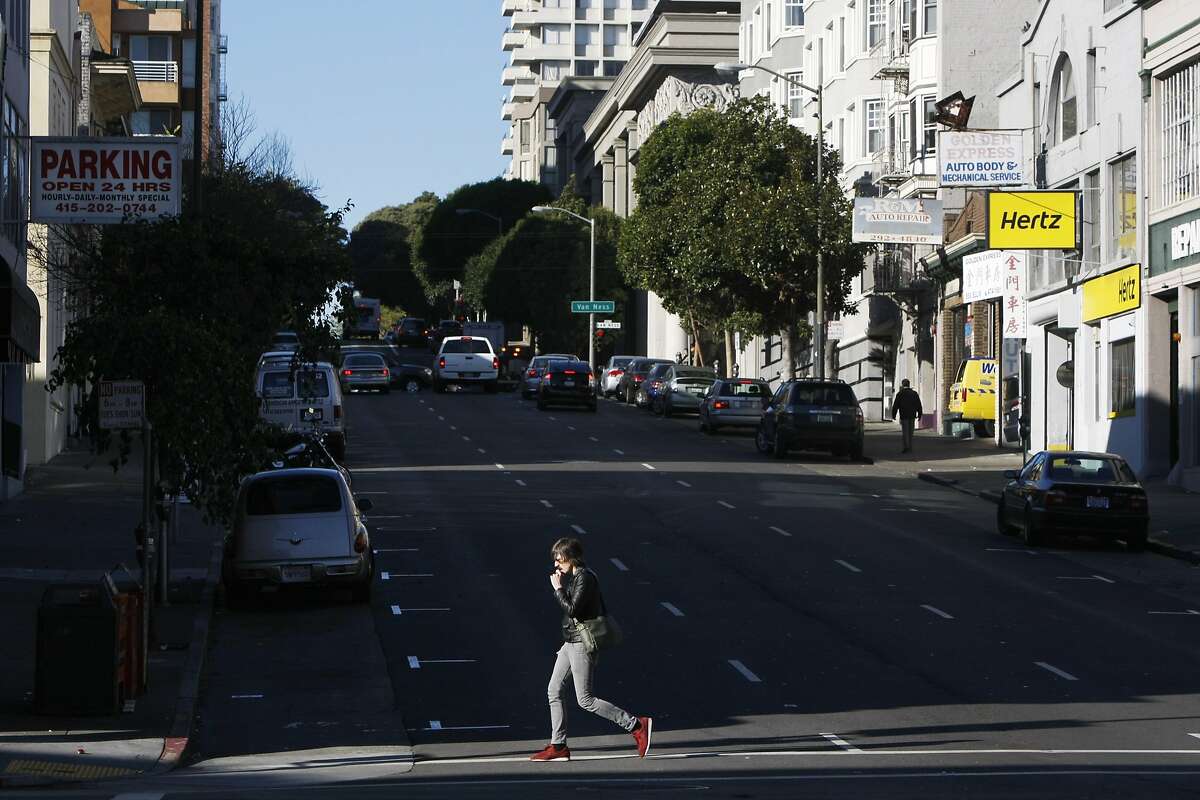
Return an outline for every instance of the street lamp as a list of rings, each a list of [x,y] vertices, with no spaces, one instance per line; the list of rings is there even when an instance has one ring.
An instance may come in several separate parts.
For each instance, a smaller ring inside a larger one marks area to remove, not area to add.
[[[747,69],[760,69],[816,96],[818,118],[816,175],[818,190],[818,204],[823,194],[823,157],[824,145],[823,122],[823,93],[821,88],[809,86],[786,75],[766,67],[730,62],[720,62],[713,66],[718,73],[735,74]],[[824,254],[821,215],[821,207],[817,208],[817,233],[818,249],[817,258],[816,301],[814,334],[813,339],[816,376],[820,381],[825,379],[825,363],[824,296]]]
[[[532,208],[533,213],[561,212],[590,225],[589,301],[590,304],[595,302],[595,219],[588,218],[570,211],[564,208],[538,205]],[[589,311],[588,354],[588,364],[595,371],[595,341],[594,337],[595,325],[595,316],[594,311]]]

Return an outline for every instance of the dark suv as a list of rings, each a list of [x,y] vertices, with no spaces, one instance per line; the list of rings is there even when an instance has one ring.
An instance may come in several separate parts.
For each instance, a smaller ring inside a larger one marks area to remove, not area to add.
[[[764,412],[756,433],[756,447],[764,454],[771,453],[778,458],[784,458],[790,449],[828,450],[837,456],[848,454],[853,461],[863,458],[864,422],[862,413],[852,387],[840,381],[820,381],[809,379],[786,381],[778,388]]]
[[[587,364],[576,360],[556,360],[550,362],[541,378],[537,392],[537,409],[544,411],[552,404],[584,405],[591,412],[597,411],[597,400],[593,372]]]
[[[420,347],[427,344],[427,331],[425,319],[412,317],[404,317],[397,327],[395,334],[395,342],[396,346]]]

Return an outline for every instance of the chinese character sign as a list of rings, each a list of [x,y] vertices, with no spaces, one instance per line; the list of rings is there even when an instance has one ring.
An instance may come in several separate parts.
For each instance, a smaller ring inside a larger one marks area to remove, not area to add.
[[[1026,255],[1022,252],[1006,252],[1003,264],[1003,339],[1024,339],[1027,335],[1027,303],[1025,298],[1026,278]]]

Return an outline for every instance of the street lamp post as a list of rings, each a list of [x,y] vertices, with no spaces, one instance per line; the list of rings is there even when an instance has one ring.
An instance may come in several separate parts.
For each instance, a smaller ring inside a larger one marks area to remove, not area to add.
[[[815,323],[813,337],[814,360],[817,380],[824,380],[825,376],[824,261],[821,200],[823,195],[823,158],[824,144],[823,121],[823,92],[821,88],[809,86],[786,75],[769,68],[741,63],[720,62],[713,66],[717,72],[735,74],[747,69],[760,69],[808,92],[815,96],[817,103],[817,144],[816,177],[818,189],[817,228],[817,241],[818,245],[817,260]]]
[[[535,213],[561,212],[590,225],[589,299],[589,303],[595,303],[595,219],[582,216],[563,208],[551,206],[536,206],[531,210]],[[588,348],[588,364],[595,372],[595,316],[594,311],[589,311]]]

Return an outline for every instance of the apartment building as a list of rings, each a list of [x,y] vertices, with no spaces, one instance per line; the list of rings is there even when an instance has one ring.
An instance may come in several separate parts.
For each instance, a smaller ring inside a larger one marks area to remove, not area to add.
[[[30,0],[2,0],[0,8],[5,25],[0,45],[3,68],[3,107],[0,122],[0,262],[0,358],[0,503],[21,491],[25,462],[23,393],[26,366],[39,359],[39,304],[27,281],[27,247],[26,226],[30,74]]]
[[[1200,125],[1200,7],[1188,0],[1161,0],[1144,4],[1142,34],[1145,41],[1142,69],[1147,81],[1144,87],[1145,218],[1147,222],[1144,307],[1145,325],[1138,333],[1137,358],[1144,362],[1146,395],[1140,412],[1145,418],[1145,458],[1148,468],[1193,491],[1200,491],[1200,142],[1195,133]]]
[[[178,133],[182,138],[185,160],[193,151],[194,114],[201,114],[201,141],[198,149],[204,159],[214,158],[219,140],[220,106],[227,99],[223,71],[227,40],[221,33],[220,0],[79,0],[79,9],[92,17],[98,38],[99,50],[132,61],[142,102],[141,108],[132,115],[131,126],[133,135],[157,135]],[[203,45],[206,54],[201,63],[201,74],[196,76],[197,23],[202,12],[204,22]]]
[[[501,9],[510,26],[502,35],[502,50],[509,54],[500,82],[509,89],[501,110],[502,119],[512,124],[501,144],[502,155],[513,156],[505,177],[546,183],[554,191],[559,191],[571,171],[559,167],[555,118],[548,113],[548,104],[560,83],[567,78],[613,78],[621,72],[632,51],[631,44],[648,16],[650,0],[502,0]]]

